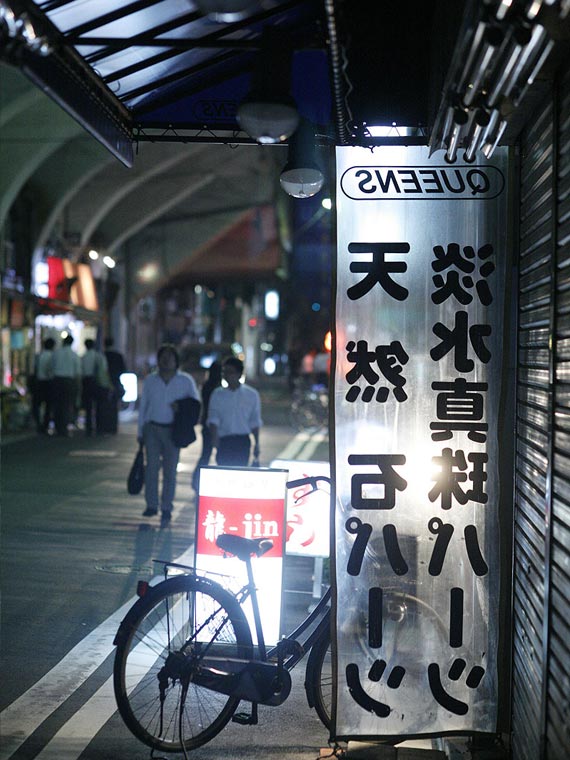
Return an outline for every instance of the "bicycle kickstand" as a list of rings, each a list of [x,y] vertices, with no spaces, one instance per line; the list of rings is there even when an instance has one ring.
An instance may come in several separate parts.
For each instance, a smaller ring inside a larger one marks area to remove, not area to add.
[[[235,713],[232,717],[232,722],[235,722],[241,725],[258,725],[258,704],[255,702],[251,702],[251,711],[249,714],[245,712]]]

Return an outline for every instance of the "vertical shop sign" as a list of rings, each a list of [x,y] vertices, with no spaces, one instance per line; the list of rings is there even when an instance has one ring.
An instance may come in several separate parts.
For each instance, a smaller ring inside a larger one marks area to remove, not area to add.
[[[335,425],[336,508],[333,545],[336,553],[336,707],[332,734],[338,738],[416,735],[495,730],[497,706],[497,656],[499,584],[499,482],[497,426],[503,366],[502,335],[506,259],[506,152],[500,150],[492,164],[448,164],[430,157],[427,148],[337,148],[337,193],[338,229],[336,322]]]
[[[226,578],[216,578],[236,592],[247,582],[246,564],[237,558],[224,557],[222,552],[215,543],[218,536],[224,533],[255,539],[270,539],[273,543],[272,549],[261,557],[253,559],[253,569],[266,644],[276,644],[280,637],[285,523],[285,502],[287,470],[259,468],[215,467],[203,467],[200,472],[200,483],[196,529],[196,550],[195,567],[202,571],[227,576]],[[254,635],[255,629],[251,606],[247,601],[243,607]]]

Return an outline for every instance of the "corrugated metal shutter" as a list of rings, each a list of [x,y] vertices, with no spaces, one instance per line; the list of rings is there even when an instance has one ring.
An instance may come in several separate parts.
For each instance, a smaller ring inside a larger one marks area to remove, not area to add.
[[[569,758],[570,749],[570,423],[570,75],[566,76],[537,112],[521,142],[521,201],[517,413],[517,441],[515,482],[513,664],[512,720],[513,724],[513,759],[526,760]]]
[[[550,563],[549,650],[546,713],[546,758],[570,758],[570,66],[559,86],[557,158],[556,239],[555,385],[554,398],[555,404],[553,467],[552,531]]]
[[[543,631],[545,580],[546,518],[549,457],[548,431],[551,417],[549,393],[549,342],[551,331],[550,305],[553,201],[552,194],[553,156],[552,106],[549,102],[522,141],[520,232],[519,333],[516,475],[515,479],[513,681],[513,756],[519,760],[538,760],[540,753],[541,690],[543,662]]]

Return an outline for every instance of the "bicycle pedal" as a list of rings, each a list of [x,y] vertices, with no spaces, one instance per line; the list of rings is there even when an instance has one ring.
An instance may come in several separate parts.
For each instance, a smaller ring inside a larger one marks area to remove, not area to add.
[[[257,715],[254,715],[246,713],[237,713],[232,716],[232,722],[235,722],[241,725],[256,725],[258,722]]]

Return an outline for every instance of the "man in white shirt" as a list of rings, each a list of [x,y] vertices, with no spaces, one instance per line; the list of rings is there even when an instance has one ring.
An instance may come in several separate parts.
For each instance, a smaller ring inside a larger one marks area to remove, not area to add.
[[[48,337],[43,341],[43,350],[36,357],[35,371],[36,383],[34,398],[34,418],[37,425],[37,429],[39,433],[47,433],[52,415],[53,397],[53,358],[55,343],[54,338]]]
[[[63,339],[62,346],[54,351],[53,358],[53,379],[54,413],[56,432],[58,436],[68,436],[67,426],[74,418],[74,409],[78,396],[81,373],[80,360],[78,356],[72,349],[73,338],[70,334]]]
[[[251,435],[254,440],[253,456],[256,461],[259,456],[259,430],[262,425],[260,395],[253,387],[239,382],[244,370],[243,362],[236,357],[230,357],[223,362],[222,375],[227,384],[227,388],[219,387],[214,390],[210,398],[207,423],[210,428],[213,446],[217,449],[216,463],[221,466],[248,466],[251,449]]]
[[[91,339],[86,339],[84,344],[86,349],[85,353],[81,358],[82,382],[82,405],[85,412],[85,431],[87,436],[92,435],[94,424],[94,418],[97,412],[98,397],[99,391],[99,378],[107,374],[107,362],[105,356],[95,348],[95,342]]]
[[[146,508],[142,516],[152,516],[157,514],[159,505],[159,473],[162,465],[162,488],[160,502],[162,527],[168,524],[171,518],[176,484],[176,472],[180,450],[173,442],[172,433],[176,402],[184,398],[200,399],[195,380],[188,374],[178,370],[179,364],[178,353],[173,345],[163,344],[157,352],[158,369],[145,378],[140,402],[138,422],[138,441],[144,443],[146,451],[145,494]]]

